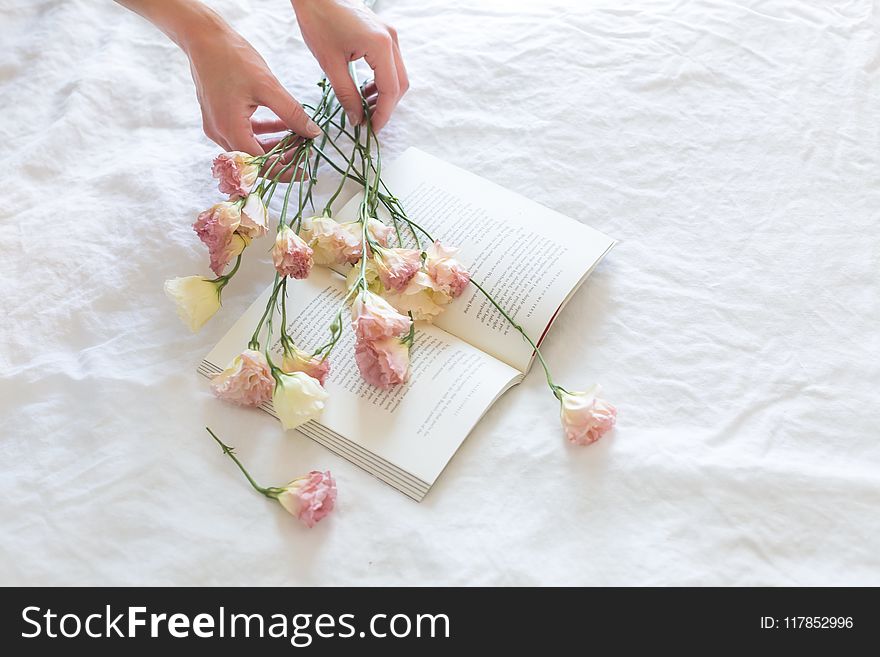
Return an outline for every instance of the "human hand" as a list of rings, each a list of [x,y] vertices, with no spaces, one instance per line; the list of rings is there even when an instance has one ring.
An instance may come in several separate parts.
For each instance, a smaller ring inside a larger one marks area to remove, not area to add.
[[[311,120],[302,107],[286,90],[271,72],[263,59],[248,42],[217,17],[209,27],[202,26],[182,41],[182,45],[189,58],[201,110],[205,134],[224,149],[243,151],[255,156],[264,154],[269,143],[256,136],[288,129],[303,137],[312,138],[321,134],[320,128]],[[259,120],[251,117],[259,106],[266,106],[278,116],[279,120]]]
[[[375,104],[375,112],[371,112],[372,128],[378,131],[386,124],[397,103],[410,86],[403,62],[395,29],[381,21],[374,13],[359,2],[347,0],[291,0],[305,41],[329,80],[350,121],[356,125],[364,121],[360,94],[349,74],[348,64],[363,57],[374,72],[374,82],[365,86],[368,104]]]

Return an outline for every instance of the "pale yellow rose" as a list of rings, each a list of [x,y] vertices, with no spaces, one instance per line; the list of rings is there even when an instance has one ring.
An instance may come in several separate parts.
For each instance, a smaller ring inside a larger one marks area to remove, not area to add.
[[[176,304],[178,314],[184,323],[189,327],[192,332],[197,332],[220,308],[220,285],[200,276],[189,276],[167,280],[164,285],[165,294]]]
[[[293,429],[313,419],[319,417],[324,408],[328,394],[316,379],[302,372],[276,373],[278,377],[273,396],[273,403],[274,409],[285,430]]]

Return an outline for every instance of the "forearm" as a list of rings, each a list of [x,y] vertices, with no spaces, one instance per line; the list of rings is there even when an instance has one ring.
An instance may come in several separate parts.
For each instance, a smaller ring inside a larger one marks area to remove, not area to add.
[[[152,23],[185,51],[189,50],[195,39],[213,31],[229,29],[227,24],[216,12],[197,0],[116,0],[117,3],[137,13]]]

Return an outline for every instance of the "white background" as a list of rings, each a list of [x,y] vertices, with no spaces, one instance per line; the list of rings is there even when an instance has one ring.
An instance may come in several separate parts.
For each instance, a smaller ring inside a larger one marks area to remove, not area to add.
[[[880,132],[880,17],[872,2],[751,1],[510,3],[386,0],[379,10],[398,30],[413,86],[382,137],[389,158],[411,144],[486,177],[622,240],[562,315],[545,346],[560,381],[575,389],[599,380],[621,411],[617,431],[589,449],[568,447],[558,427],[556,406],[536,370],[487,414],[422,505],[415,503],[296,433],[284,434],[270,417],[215,401],[194,367],[267,283],[270,269],[253,258],[270,244],[251,249],[249,263],[226,291],[223,311],[197,336],[188,335],[161,291],[165,278],[207,272],[205,252],[190,228],[196,213],[218,199],[209,164],[217,149],[204,136],[185,57],[153,27],[110,2],[6,0],[0,4],[0,187],[4,198],[0,239],[0,415],[0,583],[18,584],[880,584],[880,284]],[[317,71],[284,0],[213,2],[264,55],[275,72],[299,98],[315,100]],[[205,423],[215,428],[267,486],[314,468],[331,468],[339,482],[339,512],[310,531],[252,491],[206,435]]]

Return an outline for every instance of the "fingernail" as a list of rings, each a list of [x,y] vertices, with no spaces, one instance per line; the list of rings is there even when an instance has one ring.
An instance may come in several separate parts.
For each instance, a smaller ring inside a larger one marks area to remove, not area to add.
[[[317,136],[321,134],[321,130],[319,126],[313,121],[309,120],[307,124],[307,129],[312,136]]]
[[[358,125],[359,121],[359,120],[351,111],[347,111],[346,114],[350,124],[353,125]]]

